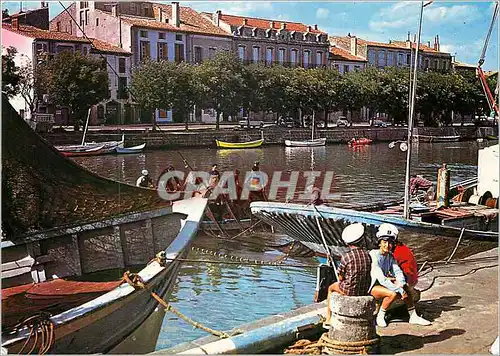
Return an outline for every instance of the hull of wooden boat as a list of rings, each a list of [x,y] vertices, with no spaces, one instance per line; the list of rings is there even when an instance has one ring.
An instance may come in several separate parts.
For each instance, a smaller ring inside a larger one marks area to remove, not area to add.
[[[457,135],[453,136],[433,136],[419,135],[415,135],[414,138],[419,142],[456,142],[460,140],[460,136]]]
[[[310,147],[325,146],[326,144],[326,138],[320,138],[318,139],[311,140],[297,141],[289,140],[285,140],[285,146],[290,147]]]
[[[252,213],[269,225],[273,226],[298,241],[305,242],[308,247],[323,245],[321,233],[318,227],[318,222],[328,244],[334,253],[342,253],[346,249],[341,237],[342,230],[349,224],[357,222],[372,226],[373,229],[383,223],[391,223],[407,231],[426,234],[459,237],[462,233],[462,226],[456,226],[462,223],[476,223],[477,220],[471,221],[457,220],[455,226],[450,226],[405,219],[400,215],[394,214],[386,214],[322,206],[313,206],[301,204],[291,204],[271,202],[252,202],[251,207]],[[463,238],[482,240],[497,241],[499,232],[468,229],[466,227],[463,231]],[[376,246],[375,236],[371,236],[369,241],[372,246]],[[488,227],[495,229],[497,219],[494,219]]]
[[[60,231],[52,231],[43,235],[44,240],[52,238],[51,244],[62,244],[53,247],[73,263],[74,258],[69,258],[67,250],[73,238],[68,238],[67,233],[73,231],[77,241],[75,245],[81,260],[74,262],[81,270],[85,269],[89,272],[103,264],[108,268],[114,263],[122,266],[137,265],[136,260],[140,254],[144,258],[154,258],[155,246],[162,240],[167,246],[164,250],[167,259],[164,266],[154,261],[138,272],[148,289],[135,289],[125,282],[108,292],[85,303],[50,317],[50,321],[54,324],[55,342],[49,353],[75,354],[88,353],[106,353],[121,343],[139,327],[155,311],[159,304],[151,295],[152,291],[167,300],[176,279],[181,259],[187,255],[190,245],[196,234],[207,203],[206,199],[194,198],[175,202],[173,207],[155,212],[126,216],[95,224],[65,228],[62,236]],[[2,334],[2,346],[10,353],[19,353],[30,331],[25,327],[14,334]],[[22,245],[18,242],[14,245],[5,241],[1,243],[3,256],[13,247],[12,254],[17,254]],[[67,263],[63,257],[55,257],[61,268],[60,272],[69,274]],[[159,333],[159,328],[147,336],[150,342],[141,344],[154,345]],[[139,227],[143,234],[151,235],[150,238],[137,238]],[[110,250],[112,244],[121,243],[123,248]],[[178,232],[170,237],[168,234],[172,228],[179,228]],[[113,230],[117,240],[111,243]],[[174,217],[177,224],[172,224],[170,216]],[[26,275],[30,276],[30,271],[21,271]],[[50,275],[54,271],[47,270],[45,274]],[[28,245],[31,240],[27,239],[24,243]],[[150,352],[155,350],[142,350],[142,352]],[[41,266],[32,266],[35,270]],[[149,227],[150,233],[145,232]],[[73,272],[76,268],[70,267]],[[168,235],[162,236],[162,232]]]
[[[116,153],[121,154],[130,154],[141,153],[144,149],[146,145],[146,143],[144,143],[144,144],[127,148],[116,147],[115,149]]]
[[[251,141],[247,142],[237,143],[223,142],[225,141],[216,140],[217,148],[234,149],[255,148],[259,147],[263,144],[264,140],[260,138],[260,140]]]
[[[60,149],[58,148],[59,152],[64,156],[69,157],[90,156],[94,156],[101,155],[107,152],[104,146],[97,146],[95,147],[90,147],[92,148],[85,147],[77,148],[69,150]]]

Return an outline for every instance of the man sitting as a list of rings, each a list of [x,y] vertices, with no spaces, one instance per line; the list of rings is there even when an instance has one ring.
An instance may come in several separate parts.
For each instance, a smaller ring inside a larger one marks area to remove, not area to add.
[[[386,312],[393,302],[399,299],[403,300],[407,306],[410,316],[409,323],[421,325],[431,325],[429,321],[418,316],[415,310],[413,295],[407,292],[408,286],[403,272],[394,258],[391,252],[395,244],[393,231],[386,231],[382,225],[377,233],[379,248],[369,252],[372,259],[372,266],[371,275],[373,286],[370,291],[371,295],[377,300],[382,300],[381,306],[376,319],[378,327],[386,327],[387,323],[385,319]]]
[[[328,295],[327,302],[328,308],[326,325],[330,320],[330,294],[336,292],[348,296],[365,296],[369,295],[369,290],[371,282],[370,272],[371,266],[371,260],[367,251],[359,246],[364,235],[364,226],[359,223],[355,223],[346,227],[342,233],[342,239],[351,250],[342,255],[338,272],[338,281],[330,285],[328,289]]]

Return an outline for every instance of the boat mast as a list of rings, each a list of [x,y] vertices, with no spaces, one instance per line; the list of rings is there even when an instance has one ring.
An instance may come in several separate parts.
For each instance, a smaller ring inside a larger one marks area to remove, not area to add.
[[[413,83],[411,83],[411,91],[409,116],[408,125],[408,146],[406,164],[405,189],[404,204],[404,218],[409,219],[410,215],[409,208],[409,201],[410,195],[409,186],[410,178],[411,156],[411,152],[413,132],[413,126],[415,110],[415,103],[417,82],[418,62],[418,55],[420,43],[421,36],[421,32],[423,16],[423,9],[432,3],[432,1],[426,3],[426,5],[423,0],[421,2],[420,11],[419,26],[417,36],[416,46],[415,50],[413,74]],[[410,48],[411,51],[411,45]]]
[[[311,141],[314,140],[314,136],[315,120],[315,112],[313,109],[312,120],[312,126]]]
[[[85,143],[86,133],[87,133],[89,121],[91,112],[91,108],[89,108],[85,126],[82,138],[82,142],[81,145],[84,145]]]

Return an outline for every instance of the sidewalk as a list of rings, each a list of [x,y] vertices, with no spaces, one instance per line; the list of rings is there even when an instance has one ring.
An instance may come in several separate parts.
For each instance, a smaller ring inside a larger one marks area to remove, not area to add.
[[[422,293],[421,299],[417,306],[417,310],[426,318],[434,323],[430,326],[418,326],[400,322],[391,322],[387,328],[376,328],[381,337],[381,354],[398,354],[402,353],[423,354],[486,354],[498,335],[498,266],[491,268],[485,268],[461,277],[437,278],[430,289]],[[434,276],[465,274],[473,269],[487,266],[498,265],[498,248],[469,257],[469,261],[485,257],[482,261],[472,261],[462,264],[452,264],[436,266],[430,273],[422,272],[423,277],[419,280],[418,289],[425,290],[431,283]]]

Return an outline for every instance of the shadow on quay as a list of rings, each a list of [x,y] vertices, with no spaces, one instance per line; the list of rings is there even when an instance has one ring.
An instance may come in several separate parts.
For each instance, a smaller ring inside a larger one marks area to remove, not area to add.
[[[440,331],[436,334],[424,336],[419,336],[407,334],[402,334],[391,336],[381,336],[381,354],[394,354],[419,349],[430,343],[438,343],[456,336],[463,335],[466,331],[463,329],[456,329],[448,329]]]

